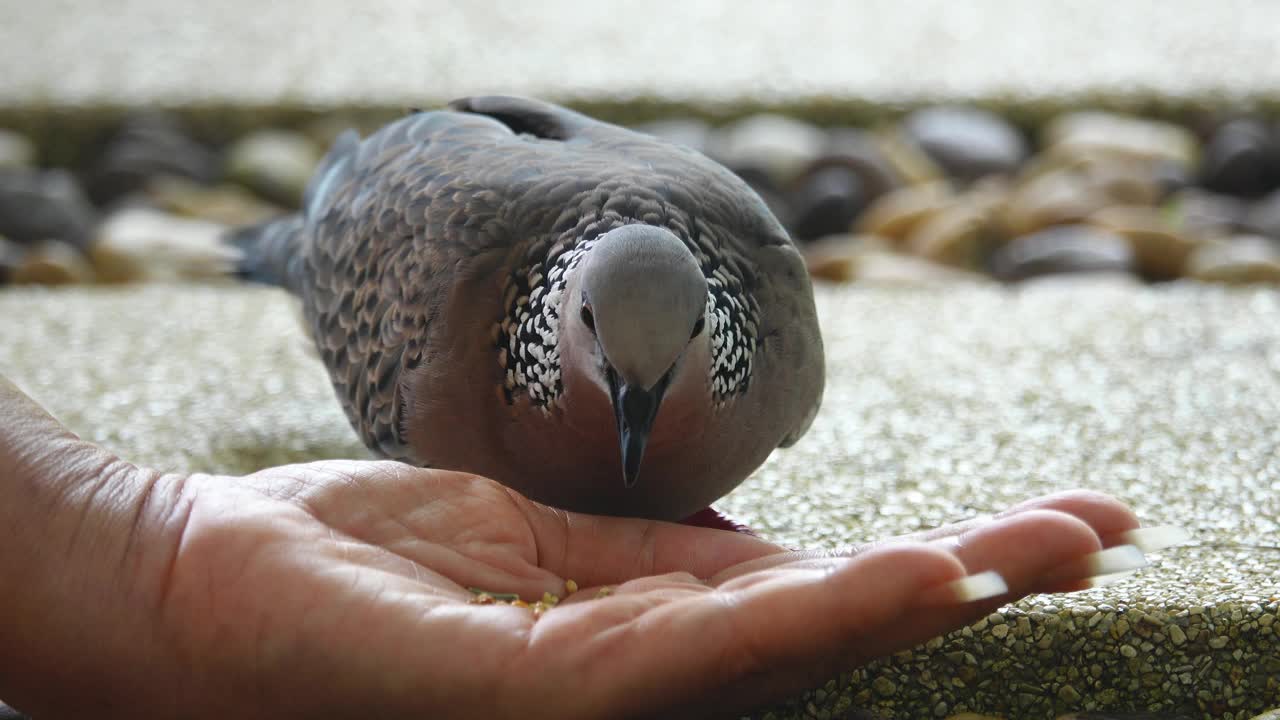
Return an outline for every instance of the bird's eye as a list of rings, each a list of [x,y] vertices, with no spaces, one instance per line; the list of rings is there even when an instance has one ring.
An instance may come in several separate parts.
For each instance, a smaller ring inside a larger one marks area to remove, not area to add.
[[[594,334],[596,330],[595,322],[593,313],[589,305],[583,303],[581,310],[581,320]]]
[[[705,324],[705,314],[697,320],[694,326],[690,336],[691,341],[695,337],[699,335],[703,331]]]

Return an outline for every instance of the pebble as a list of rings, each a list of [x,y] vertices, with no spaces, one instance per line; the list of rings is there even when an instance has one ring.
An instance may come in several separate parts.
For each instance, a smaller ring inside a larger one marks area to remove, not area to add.
[[[897,175],[907,184],[920,184],[947,181],[943,168],[912,140],[906,137],[899,128],[886,128],[876,133],[876,141],[878,149]]]
[[[788,116],[773,114],[757,114],[737,121],[720,129],[710,138],[709,153],[735,171],[742,167],[758,166],[778,185],[785,186],[821,155],[826,139],[825,133],[815,126]]]
[[[4,285],[11,281],[13,273],[20,265],[26,253],[25,248],[0,235],[0,285]]]
[[[906,246],[911,253],[945,265],[963,268],[979,268],[984,264],[993,244],[993,233],[990,228],[991,214],[986,207],[961,199],[924,219],[914,227],[907,240]]]
[[[29,247],[10,277],[12,284],[64,285],[94,282],[95,276],[93,268],[78,248],[64,241],[51,239],[40,241]]]
[[[869,252],[886,252],[889,248],[888,241],[878,236],[870,235],[832,234],[811,242],[801,249],[810,276],[818,279],[836,282],[850,282],[858,277],[858,267],[861,256]]]
[[[1280,190],[1276,190],[1253,203],[1246,212],[1243,223],[1245,229],[1280,241]]]
[[[104,222],[90,251],[90,257],[102,281],[114,283],[228,277],[240,253],[221,241],[227,226],[205,221],[181,218],[147,208],[127,208],[112,215]]]
[[[269,200],[291,208],[299,206],[308,180],[321,158],[320,150],[312,141],[300,133],[281,130],[262,130],[248,134],[235,142],[226,150],[225,169],[227,178],[252,190]]]
[[[19,244],[28,245],[47,240],[58,240],[79,248],[88,246],[97,214],[73,176],[66,170],[0,169],[0,234]]]
[[[867,198],[860,175],[850,168],[838,166],[827,166],[810,173],[800,179],[800,184],[788,199],[792,210],[792,220],[793,236],[801,240],[810,240],[830,234],[847,232],[866,204]]]
[[[872,683],[873,688],[880,696],[887,697],[894,695],[897,691],[897,687],[895,683],[883,676],[878,676]]]
[[[1100,151],[1092,150],[1069,156],[1039,155],[1027,163],[1018,177],[1018,186],[1028,184],[1046,175],[1057,173],[1069,173],[1075,175],[1078,181],[1094,190],[1104,201],[1125,204],[1153,205],[1172,192],[1168,180],[1158,173],[1166,163],[1117,158]]]
[[[146,192],[146,200],[160,210],[190,218],[201,219],[232,226],[254,224],[287,212],[280,207],[263,201],[244,188],[236,185],[203,186],[182,178],[166,177],[153,180],[148,186]]]
[[[846,282],[851,281],[869,285],[907,287],[933,287],[958,283],[987,283],[992,282],[985,275],[939,264],[920,258],[889,251],[868,249],[853,254],[846,258],[840,275],[833,277],[835,271],[829,271],[824,277]]]
[[[1057,694],[1060,700],[1069,705],[1073,705],[1081,700],[1081,694],[1072,686],[1068,684],[1060,687]]]
[[[1028,156],[1027,144],[1019,132],[1003,118],[986,110],[965,106],[935,106],[916,111],[907,116],[902,125],[905,136],[913,141],[951,177],[967,184],[989,174],[1013,174]]]
[[[1224,238],[1241,231],[1245,227],[1246,205],[1240,199],[1193,188],[1187,188],[1171,196],[1161,209],[1173,229],[1183,235],[1200,241]]]
[[[1204,146],[1200,174],[1201,185],[1213,191],[1237,196],[1257,196],[1280,187],[1280,148],[1265,123],[1253,118],[1237,118],[1224,123],[1217,128]]]
[[[856,223],[856,230],[861,233],[878,235],[904,245],[906,240],[917,225],[948,206],[956,195],[945,181],[904,187],[884,195],[871,204]]]
[[[14,131],[0,128],[0,168],[25,168],[34,164],[36,155],[36,147],[28,138]]]
[[[808,169],[807,173],[833,166],[845,167],[855,172],[861,181],[865,197],[871,201],[900,186],[903,181],[883,153],[875,136],[864,130],[845,127],[836,127],[826,131],[826,141],[821,154]]]
[[[1108,204],[1108,198],[1089,179],[1084,173],[1061,170],[1043,174],[1014,188],[1005,207],[1003,222],[1008,233],[1012,236],[1026,235],[1054,225],[1084,221],[1092,214]]]
[[[1099,152],[1124,160],[1165,161],[1186,167],[1194,166],[1198,152],[1196,139],[1189,130],[1169,123],[1097,111],[1084,111],[1064,114],[1051,121],[1044,132],[1046,151],[1049,155],[1069,156]]]
[[[1063,225],[1049,228],[1011,240],[994,254],[991,261],[992,272],[997,278],[1007,281],[1017,281],[1044,275],[1064,273],[1128,273],[1134,268],[1134,256],[1129,244],[1124,238],[1103,229],[1084,225]]]
[[[1101,209],[1090,216],[1090,221],[1127,239],[1132,249],[1138,271],[1146,278],[1152,280],[1170,280],[1181,276],[1186,260],[1197,245],[1196,241],[1173,230],[1164,214],[1153,208],[1141,206],[1125,206],[1117,205]]]
[[[1077,166],[1078,171],[1083,173],[1088,183],[1099,191],[1109,202],[1140,205],[1155,205],[1177,188],[1169,186],[1168,180],[1160,175],[1161,168],[1167,167],[1169,163],[1162,161],[1147,162],[1139,161],[1126,161],[1106,156],[1082,159]]]
[[[202,184],[214,183],[220,173],[219,160],[216,154],[187,135],[176,118],[164,113],[153,112],[128,117],[116,133],[106,142],[89,172],[86,185],[89,196],[100,206],[142,190],[153,178],[180,177]]]
[[[1237,236],[1225,241],[1209,243],[1198,248],[1187,260],[1187,275],[1198,280],[1228,284],[1280,283],[1280,249],[1275,241],[1255,236]]]

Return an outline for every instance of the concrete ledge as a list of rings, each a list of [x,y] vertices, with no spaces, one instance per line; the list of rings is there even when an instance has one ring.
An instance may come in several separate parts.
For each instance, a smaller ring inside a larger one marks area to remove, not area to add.
[[[830,380],[824,408],[810,435],[793,450],[777,453],[757,475],[723,502],[723,507],[781,543],[830,546],[901,533],[1000,509],[1028,496],[1081,485],[1113,493],[1132,503],[1148,524],[1178,524],[1194,532],[1194,544],[1157,556],[1154,566],[1117,585],[1074,595],[1030,598],[957,633],[843,676],[762,717],[839,717],[849,707],[872,707],[901,718],[943,717],[966,710],[1019,718],[1047,718],[1078,709],[1158,711],[1157,717],[1249,718],[1280,705],[1280,458],[1276,444],[1280,404],[1280,292],[1187,285],[1144,287],[1124,283],[1069,280],[1034,284],[1017,291],[984,286],[928,291],[820,287],[818,299],[829,351]],[[321,367],[310,354],[287,297],[277,291],[230,286],[148,286],[125,289],[7,290],[0,293],[0,369],[77,431],[138,461],[166,469],[247,472],[269,464],[365,455],[338,408]]]
[[[1280,26],[1280,6],[1263,0],[1183,0],[1179,2],[1080,0],[1073,2],[1002,0],[956,3],[943,0],[818,0],[794,5],[756,0],[660,0],[595,3],[567,0],[473,2],[369,0],[356,8],[336,1],[261,3],[245,0],[193,4],[148,0],[119,0],[108,7],[67,0],[0,0],[5,33],[0,34],[0,105],[48,102],[141,104],[200,101],[398,104],[487,92],[512,92],[559,97],[657,96],[688,99],[788,98],[830,95],[891,101],[927,97],[969,98],[1003,94],[1042,98],[1102,89],[1175,95],[1272,93],[1280,84],[1280,63],[1274,50],[1274,29]]]

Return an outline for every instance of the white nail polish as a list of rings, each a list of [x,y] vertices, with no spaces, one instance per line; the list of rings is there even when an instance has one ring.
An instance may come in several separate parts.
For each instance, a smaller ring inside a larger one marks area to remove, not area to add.
[[[1085,574],[1089,577],[1107,575],[1140,569],[1145,567],[1149,564],[1143,552],[1137,546],[1125,544],[1106,549],[1086,556],[1082,559],[1087,569]]]
[[[1125,532],[1121,537],[1124,541],[1137,547],[1143,552],[1155,552],[1170,547],[1187,543],[1192,539],[1191,534],[1183,528],[1169,525],[1164,525],[1136,529]]]
[[[1008,592],[1008,587],[1002,576],[994,570],[989,570],[950,582],[948,586],[954,594],[955,602],[962,604],[999,596]]]

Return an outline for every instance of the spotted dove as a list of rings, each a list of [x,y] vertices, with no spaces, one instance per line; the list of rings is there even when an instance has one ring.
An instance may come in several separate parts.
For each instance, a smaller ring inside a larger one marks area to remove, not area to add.
[[[540,502],[578,511],[679,520],[700,511],[741,483],[777,447],[791,445],[807,430],[818,408],[824,384],[824,359],[810,282],[797,249],[759,197],[732,173],[692,150],[542,102],[508,97],[476,97],[453,102],[448,110],[413,113],[361,140],[352,130],[340,136],[310,182],[301,213],[238,231],[232,240],[244,250],[243,275],[281,285],[300,297],[308,327],[346,413],[365,443],[381,455],[418,465],[467,471],[495,479]]]

